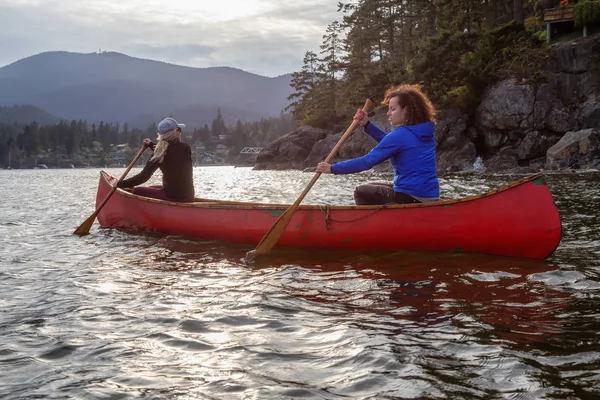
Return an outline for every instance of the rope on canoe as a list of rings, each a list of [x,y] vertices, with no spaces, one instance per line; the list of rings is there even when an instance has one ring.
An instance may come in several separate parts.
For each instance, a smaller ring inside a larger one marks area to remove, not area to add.
[[[319,205],[320,210],[325,214],[325,218],[326,230],[330,230],[330,223],[333,222],[345,223],[348,222],[354,222],[367,217],[382,209],[388,205],[388,204],[381,205],[377,208],[366,214],[356,218],[348,220],[339,220],[333,219],[329,217],[330,209],[330,204],[324,205]],[[392,204],[394,203],[389,203]]]

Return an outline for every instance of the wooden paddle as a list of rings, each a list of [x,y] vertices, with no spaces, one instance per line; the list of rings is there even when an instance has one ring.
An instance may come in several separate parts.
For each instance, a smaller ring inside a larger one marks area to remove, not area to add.
[[[265,235],[257,246],[255,250],[249,251],[246,255],[246,260],[251,261],[258,256],[269,253],[279,240],[300,204],[309,191],[320,176],[321,172],[316,172],[311,180],[304,190],[292,205],[281,215],[270,229]],[[355,120],[345,132],[324,161],[328,164],[334,157],[339,149],[355,128],[359,121]],[[368,112],[373,106],[372,100],[367,99],[362,110]]]
[[[141,156],[148,146],[145,143],[138,153],[109,193],[91,216],[86,219],[73,233],[81,236],[89,234],[89,231],[98,214],[114,193],[117,189],[118,185],[125,177]]]

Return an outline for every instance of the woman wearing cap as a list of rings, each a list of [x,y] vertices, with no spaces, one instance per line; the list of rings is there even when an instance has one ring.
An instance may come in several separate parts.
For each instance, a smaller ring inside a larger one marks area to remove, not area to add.
[[[191,150],[189,145],[181,141],[181,128],[186,126],[182,124],[178,124],[173,118],[165,118],[158,124],[158,144],[153,143],[150,139],[144,139],[144,143],[153,150],[153,154],[141,172],[134,176],[119,183],[118,188],[134,187],[147,182],[156,170],[160,169],[162,173],[162,186],[135,187],[131,193],[143,196],[164,200],[182,202],[194,202],[193,168]]]

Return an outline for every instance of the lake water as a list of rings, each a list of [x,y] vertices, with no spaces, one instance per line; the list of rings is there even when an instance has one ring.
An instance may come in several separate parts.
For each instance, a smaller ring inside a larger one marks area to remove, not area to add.
[[[125,233],[93,226],[90,235],[80,238],[71,232],[93,212],[99,171],[95,169],[0,171],[0,399],[120,399],[127,398],[172,399],[588,399],[600,397],[600,173],[559,174],[546,176],[563,220],[563,240],[553,257],[540,261],[463,254],[402,252],[370,254],[312,253],[276,251],[265,261],[250,267],[243,262],[248,247],[153,235]],[[197,196],[221,199],[269,202],[293,202],[313,176],[296,171],[253,171],[249,168],[207,167],[194,169]],[[388,180],[392,177],[369,172],[350,176],[321,176],[303,203],[352,204],[352,187],[367,180]],[[454,198],[481,193],[521,177],[457,174],[441,176],[443,198]],[[107,169],[118,177],[125,169]]]

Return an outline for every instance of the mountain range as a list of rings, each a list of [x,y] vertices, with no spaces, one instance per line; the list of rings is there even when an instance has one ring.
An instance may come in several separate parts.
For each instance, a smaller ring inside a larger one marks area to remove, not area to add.
[[[101,121],[127,123],[131,126],[145,127],[165,116],[171,116],[191,127],[199,127],[211,123],[216,116],[219,106],[225,121],[231,123],[238,119],[245,121],[259,120],[264,117],[278,116],[287,104],[287,97],[292,91],[290,84],[291,74],[270,78],[228,67],[193,68],[157,61],[137,58],[114,52],[91,53],[87,54],[58,51],[43,53],[22,59],[0,69],[0,106],[21,105],[34,105],[57,117],[67,119],[84,119],[96,123]]]
[[[27,124],[33,121],[37,122],[40,125],[54,124],[59,122],[58,118],[37,107],[30,105],[17,105],[13,106],[0,106],[0,124]]]

